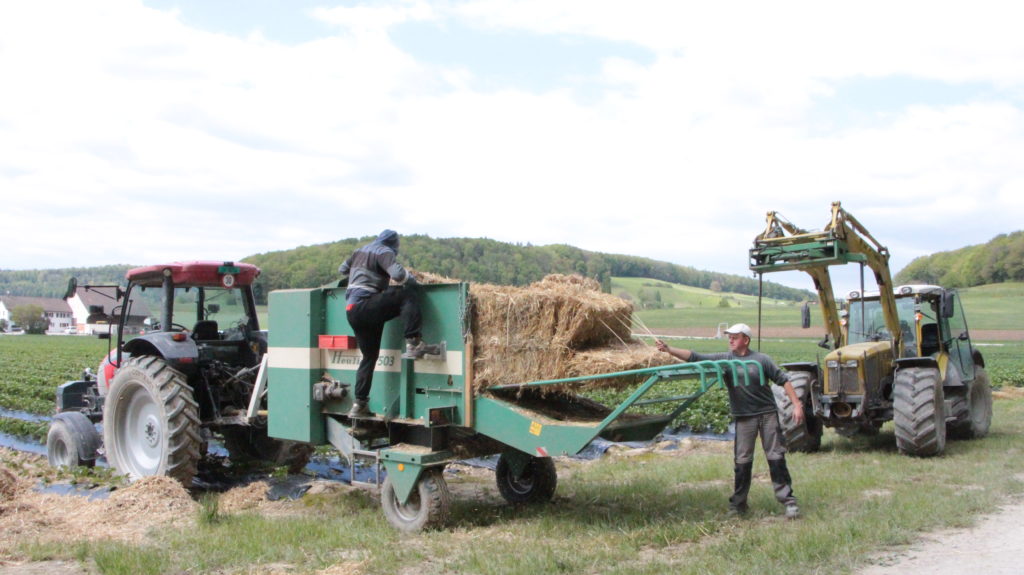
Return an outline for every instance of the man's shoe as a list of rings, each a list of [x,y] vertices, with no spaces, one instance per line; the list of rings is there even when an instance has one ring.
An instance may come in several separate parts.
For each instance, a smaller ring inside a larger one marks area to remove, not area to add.
[[[368,408],[367,403],[368,402],[356,400],[353,405],[348,414],[348,417],[352,418],[369,417],[373,415]]]
[[[435,355],[439,353],[439,345],[428,345],[419,338],[411,338],[406,340],[406,351],[402,354],[402,358],[407,359],[419,359],[428,354]]]
[[[727,512],[727,516],[732,518],[733,517],[741,517],[745,516],[748,510],[746,507],[740,507],[730,506]]]
[[[800,512],[799,507],[795,504],[788,504],[785,508],[785,517],[788,519],[796,519],[800,517]]]

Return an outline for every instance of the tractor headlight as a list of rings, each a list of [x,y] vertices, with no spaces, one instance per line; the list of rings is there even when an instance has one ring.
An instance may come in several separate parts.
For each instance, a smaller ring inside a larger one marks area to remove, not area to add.
[[[858,361],[856,360],[848,360],[844,362],[843,367],[846,368],[854,368],[854,369],[858,367]]]
[[[826,363],[826,367],[831,369],[838,368],[840,363],[836,360],[828,360]]]

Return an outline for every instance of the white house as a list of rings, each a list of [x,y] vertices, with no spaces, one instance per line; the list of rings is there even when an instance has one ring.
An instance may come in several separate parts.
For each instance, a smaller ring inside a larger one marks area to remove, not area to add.
[[[113,314],[116,307],[123,303],[116,301],[115,287],[78,287],[75,294],[66,300],[74,316],[78,333],[95,334],[107,333],[112,330],[116,331],[117,316]],[[136,333],[144,329],[144,321],[149,315],[149,310],[145,302],[137,300],[132,305],[132,313],[126,321],[126,333]]]
[[[49,326],[46,332],[55,333],[62,333],[65,329],[75,325],[75,319],[70,306],[63,299],[37,297],[0,295],[0,320],[4,320],[9,330],[13,322],[12,317],[13,310],[19,307],[30,305],[38,306],[43,309],[44,315],[49,319]]]

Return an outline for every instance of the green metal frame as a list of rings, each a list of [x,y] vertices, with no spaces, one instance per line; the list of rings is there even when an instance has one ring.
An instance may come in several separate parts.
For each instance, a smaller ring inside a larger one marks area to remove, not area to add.
[[[764,381],[763,367],[754,360],[717,360],[662,366],[604,374],[540,381],[518,384],[492,386],[489,390],[496,391],[548,386],[562,386],[604,379],[649,375],[628,397],[601,420],[580,422],[551,420],[528,410],[518,408],[514,403],[489,396],[480,396],[475,399],[477,418],[476,431],[500,441],[523,452],[543,457],[554,455],[572,455],[578,453],[598,436],[611,436],[621,440],[647,440],[654,437],[691,405],[716,385],[723,385],[725,373],[731,372],[734,382],[742,381],[743,386],[751,384],[751,375],[747,367],[755,368],[760,382]],[[687,378],[698,378],[700,389],[691,394],[641,400],[662,383]],[[661,403],[677,404],[672,410],[658,415],[627,419],[623,417],[633,407]]]

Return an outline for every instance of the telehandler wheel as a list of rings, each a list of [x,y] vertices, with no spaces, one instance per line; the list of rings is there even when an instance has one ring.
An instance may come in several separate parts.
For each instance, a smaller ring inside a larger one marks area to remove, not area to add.
[[[424,471],[405,504],[400,504],[389,476],[384,479],[381,495],[381,501],[384,514],[391,525],[403,532],[416,532],[426,529],[441,527],[446,521],[450,512],[451,496],[442,474],[443,468],[431,468]]]
[[[164,475],[176,479],[187,487],[196,473],[200,454],[200,443],[198,408],[192,390],[181,373],[168,366],[163,359],[153,356],[137,356],[129,359],[117,372],[109,389],[104,408],[104,441],[107,459],[111,467],[135,480],[145,476]]]
[[[894,380],[893,403],[896,443],[900,452],[912,456],[931,456],[940,455],[944,451],[946,436],[943,389],[938,369],[930,367],[913,367],[899,370]]]
[[[952,413],[958,416],[956,421],[947,424],[947,436],[956,439],[970,439],[981,438],[987,435],[991,424],[992,412],[992,398],[990,381],[986,371],[978,365],[974,381],[969,384],[967,394],[953,399]]]
[[[552,499],[557,486],[557,473],[552,457],[531,457],[520,477],[514,477],[506,455],[502,454],[499,458],[496,468],[496,482],[500,493],[507,502],[516,505],[542,503]]]
[[[814,415],[810,395],[814,380],[813,373],[806,371],[791,371],[790,376],[790,382],[793,387],[798,399],[803,404],[805,419],[801,424],[796,424],[793,419],[794,407],[788,396],[780,386],[772,386],[778,408],[780,422],[786,442],[787,450],[793,452],[815,452],[820,449],[823,427],[821,420]]]
[[[314,446],[305,443],[278,439],[269,437],[265,425],[254,425],[252,426],[231,426],[222,428],[221,433],[224,438],[224,444],[230,455],[231,459],[266,461],[276,466],[287,466],[289,473],[296,473],[302,470],[308,463],[315,450]]]
[[[101,439],[92,422],[83,414],[79,412],[65,412],[58,414],[52,419],[47,436],[47,458],[50,465],[54,467],[66,467],[71,468],[79,466],[91,467],[95,465],[98,449],[101,443]]]

